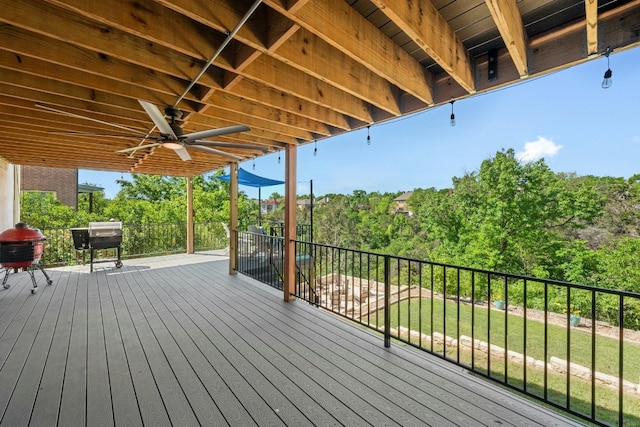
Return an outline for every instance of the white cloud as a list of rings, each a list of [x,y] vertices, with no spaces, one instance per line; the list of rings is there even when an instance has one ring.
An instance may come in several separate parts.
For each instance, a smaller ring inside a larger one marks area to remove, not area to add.
[[[516,154],[517,158],[521,161],[526,162],[534,161],[546,157],[554,157],[563,146],[555,143],[549,139],[540,136],[537,140],[529,142],[525,142],[524,146],[524,150]]]

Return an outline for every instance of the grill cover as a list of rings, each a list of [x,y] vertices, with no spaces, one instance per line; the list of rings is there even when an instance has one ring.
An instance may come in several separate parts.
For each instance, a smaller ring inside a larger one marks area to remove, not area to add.
[[[109,221],[111,222],[89,222],[89,237],[103,237],[122,236],[122,222]]]
[[[122,222],[108,221],[110,222],[90,222],[88,227],[89,237],[89,244],[92,249],[101,249],[118,248],[122,242]]]

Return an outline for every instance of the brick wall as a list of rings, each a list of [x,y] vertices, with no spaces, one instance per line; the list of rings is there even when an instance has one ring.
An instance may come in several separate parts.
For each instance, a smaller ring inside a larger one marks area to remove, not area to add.
[[[53,168],[36,166],[23,166],[21,168],[21,191],[49,191],[55,193],[56,198],[66,205],[77,209],[77,180],[78,174],[76,169]]]

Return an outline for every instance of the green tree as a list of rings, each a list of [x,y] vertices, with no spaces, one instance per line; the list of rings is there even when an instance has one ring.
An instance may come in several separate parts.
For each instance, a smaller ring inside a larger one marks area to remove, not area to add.
[[[494,157],[483,161],[478,172],[467,173],[462,178],[453,178],[454,188],[448,197],[440,193],[430,201],[422,201],[419,205],[417,220],[426,227],[428,233],[438,244],[434,248],[437,257],[448,262],[500,271],[561,277],[561,271],[555,267],[558,263],[556,256],[563,245],[563,232],[568,229],[581,227],[592,222],[602,212],[603,200],[594,188],[584,185],[577,185],[573,182],[553,173],[542,160],[526,163],[518,162],[513,149],[499,151]]]

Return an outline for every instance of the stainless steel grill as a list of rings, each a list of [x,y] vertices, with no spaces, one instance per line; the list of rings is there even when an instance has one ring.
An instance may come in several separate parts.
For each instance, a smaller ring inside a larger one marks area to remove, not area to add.
[[[93,263],[114,262],[116,268],[122,267],[121,256],[122,230],[122,222],[110,221],[108,222],[90,222],[88,228],[75,228],[71,229],[75,248],[83,251],[83,264],[84,262],[84,251],[89,251],[90,255],[90,271],[93,272]],[[116,253],[116,258],[106,258],[96,259],[96,251],[109,249],[115,249]]]

